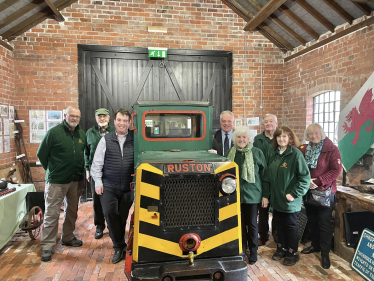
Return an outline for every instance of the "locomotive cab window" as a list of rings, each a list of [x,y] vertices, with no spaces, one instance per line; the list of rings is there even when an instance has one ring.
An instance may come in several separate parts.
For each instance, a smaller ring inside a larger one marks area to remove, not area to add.
[[[159,112],[155,113],[154,111],[145,114],[144,122],[145,134],[145,138],[152,139],[161,139],[165,140],[176,139],[199,139],[203,136],[205,120],[205,115],[201,112],[196,112],[194,113],[190,112],[186,113],[180,112]]]

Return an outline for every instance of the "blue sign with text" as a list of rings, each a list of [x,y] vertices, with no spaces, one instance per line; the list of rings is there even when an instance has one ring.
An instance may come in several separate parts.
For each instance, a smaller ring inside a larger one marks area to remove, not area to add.
[[[352,268],[366,280],[373,281],[374,279],[374,232],[366,228],[365,228],[362,234],[354,256],[351,265]]]

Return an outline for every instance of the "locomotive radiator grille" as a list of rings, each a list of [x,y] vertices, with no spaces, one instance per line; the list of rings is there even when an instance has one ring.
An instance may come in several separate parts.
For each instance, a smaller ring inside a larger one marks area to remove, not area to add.
[[[209,175],[210,176],[181,178],[172,178],[168,177],[165,179],[164,192],[164,215],[163,224],[165,228],[186,227],[211,226],[215,224],[215,178]]]

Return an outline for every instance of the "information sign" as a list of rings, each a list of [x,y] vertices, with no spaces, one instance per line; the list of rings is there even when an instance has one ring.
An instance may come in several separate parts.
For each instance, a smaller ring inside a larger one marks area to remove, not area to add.
[[[362,233],[360,240],[351,264],[351,267],[366,280],[374,281],[374,232],[366,228],[365,228]]]

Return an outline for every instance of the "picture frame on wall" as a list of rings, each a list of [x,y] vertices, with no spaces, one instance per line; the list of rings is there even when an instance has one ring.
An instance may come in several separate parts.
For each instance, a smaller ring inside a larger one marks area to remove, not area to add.
[[[58,121],[62,121],[62,112],[60,111],[47,111],[47,121],[51,121],[54,122]]]
[[[8,106],[4,105],[0,105],[0,115],[3,117],[7,117],[8,115]]]
[[[235,119],[235,128],[239,127],[237,126],[242,126],[242,119]]]
[[[9,106],[9,120],[14,120],[14,106]]]

